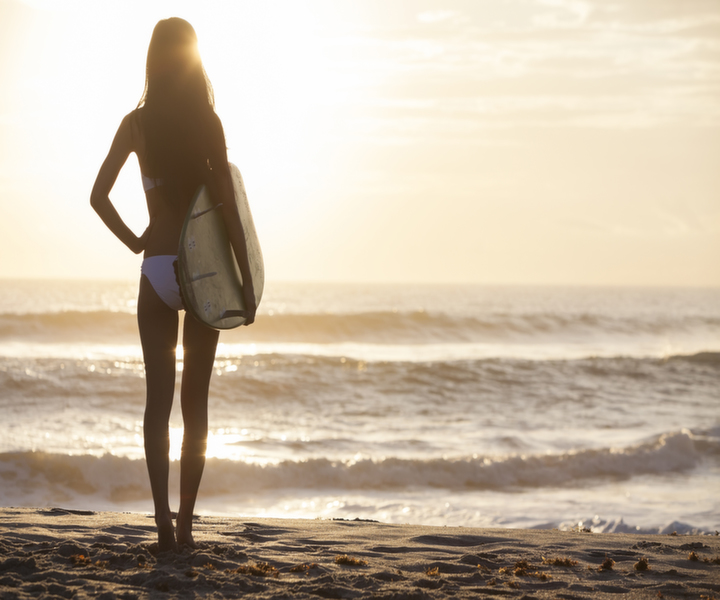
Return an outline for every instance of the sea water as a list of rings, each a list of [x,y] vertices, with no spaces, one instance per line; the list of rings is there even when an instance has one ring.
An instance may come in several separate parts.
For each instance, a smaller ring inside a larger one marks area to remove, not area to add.
[[[471,526],[589,528],[596,531],[715,532],[720,522],[720,289],[323,285],[270,283],[253,326],[221,333],[210,394],[208,459],[197,506],[199,514],[374,519],[386,522]],[[149,511],[153,510],[143,455],[144,373],[135,317],[137,282],[1,281],[0,286],[0,505]],[[182,422],[177,405],[171,418],[171,484],[176,508]],[[182,351],[178,351],[178,389],[182,371]]]

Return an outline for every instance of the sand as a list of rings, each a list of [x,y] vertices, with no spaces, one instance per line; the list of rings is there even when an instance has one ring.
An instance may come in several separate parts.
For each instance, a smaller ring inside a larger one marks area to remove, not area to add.
[[[720,536],[596,534],[585,531],[490,529],[396,525],[362,521],[263,519],[197,517],[194,528],[201,549],[156,553],[154,519],[142,514],[3,507],[0,511],[0,598],[97,598],[101,600],[144,598],[282,598],[286,599],[359,598],[420,600],[434,598],[720,598]]]

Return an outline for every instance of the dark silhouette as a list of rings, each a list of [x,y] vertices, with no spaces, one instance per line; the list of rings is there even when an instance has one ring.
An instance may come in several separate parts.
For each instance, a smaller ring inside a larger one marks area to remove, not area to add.
[[[208,427],[208,393],[219,332],[205,326],[186,313],[184,319],[181,403],[184,428],[181,461],[180,504],[174,529],[168,499],[169,439],[169,418],[174,394],[179,315],[182,305],[175,264],[182,225],[192,197],[199,186],[206,183],[215,202],[222,203],[221,211],[244,283],[244,299],[248,312],[247,325],[253,323],[256,307],[242,225],[234,199],[222,124],[214,110],[214,96],[199,55],[195,30],[183,19],[173,18],[158,22],[154,30],[148,51],[145,89],[138,107],[124,118],[98,174],[91,196],[91,204],[110,230],[135,253],[144,252],[137,315],[146,373],[146,405],[144,421],[144,444],[154,503],[160,551],[175,549],[178,544],[196,547],[192,534],[192,516],[205,461]],[[122,220],[108,196],[123,165],[131,152],[136,152],[141,169],[149,214],[149,225],[141,236],[136,236]]]

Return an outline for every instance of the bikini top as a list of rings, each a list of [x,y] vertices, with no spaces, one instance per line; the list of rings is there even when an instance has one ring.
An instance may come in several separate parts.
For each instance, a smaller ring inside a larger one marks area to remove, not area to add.
[[[143,186],[144,191],[146,192],[156,187],[160,186],[164,183],[162,178],[154,178],[148,177],[141,173]]]

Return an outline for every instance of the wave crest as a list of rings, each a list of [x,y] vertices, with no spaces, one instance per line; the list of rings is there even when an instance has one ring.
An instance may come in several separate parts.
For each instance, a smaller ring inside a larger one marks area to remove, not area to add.
[[[556,455],[517,455],[498,458],[420,459],[387,458],[379,460],[338,461],[322,458],[263,465],[222,459],[208,459],[202,493],[212,496],[241,495],[256,491],[292,489],[379,490],[432,488],[436,489],[513,491],[524,488],[537,488],[576,485],[579,480],[608,479],[622,480],[642,475],[660,475],[687,471],[695,467],[703,457],[717,457],[720,452],[720,438],[708,434],[698,435],[685,430],[664,434],[650,442],[620,449],[611,448],[591,449]],[[63,502],[72,497],[95,496],[111,502],[120,502],[150,498],[144,461],[109,455],[100,456],[51,454],[40,452],[0,453],[0,475],[6,483],[0,493],[0,500],[5,505],[34,503],[38,505]]]
[[[608,315],[585,313],[574,314],[543,312],[515,314],[497,313],[482,315],[456,315],[418,311],[382,311],[344,314],[260,314],[252,327],[226,332],[223,339],[247,342],[305,343],[324,344],[348,342],[386,344],[472,343],[535,340],[588,340],[594,337],[621,336],[670,336],[683,334],[710,336],[714,332],[720,333],[720,319],[709,316],[668,316],[644,320],[637,317],[612,317]],[[101,311],[66,311],[62,312],[22,314],[0,314],[0,340],[29,340],[49,342],[87,341],[99,340],[109,343],[130,339],[137,343],[137,329],[135,315],[125,312]]]

